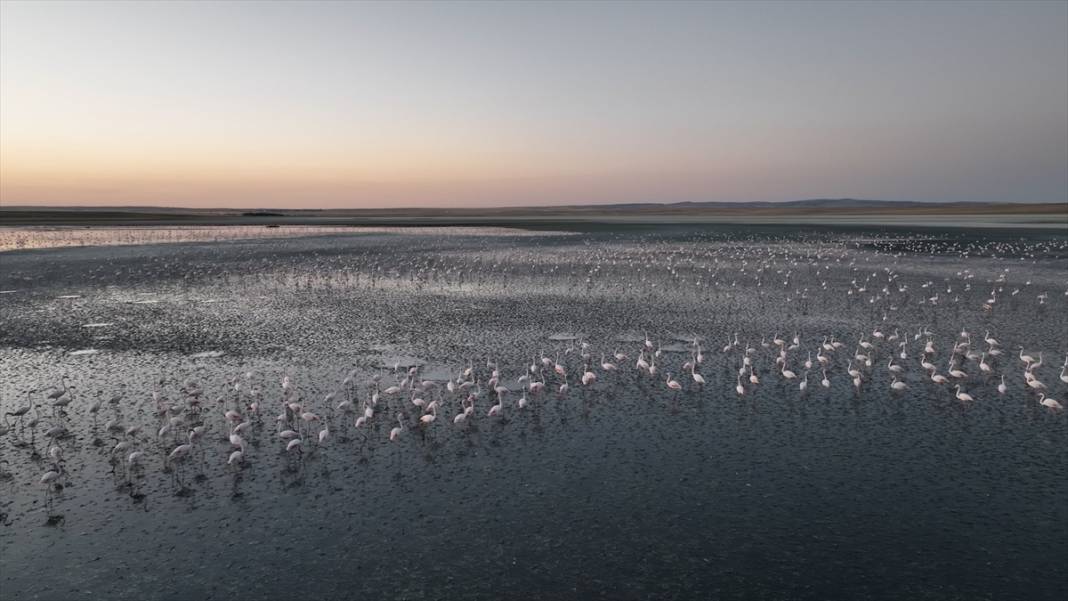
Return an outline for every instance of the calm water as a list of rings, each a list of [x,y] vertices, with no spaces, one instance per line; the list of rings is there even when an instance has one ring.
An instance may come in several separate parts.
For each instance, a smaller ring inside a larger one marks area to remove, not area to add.
[[[781,229],[729,228],[560,232],[514,236],[502,231],[367,234],[227,242],[21,251],[2,255],[0,276],[0,405],[5,413],[37,401],[35,428],[16,422],[0,440],[0,591],[17,599],[307,598],[696,598],[1053,599],[1064,593],[1068,537],[1068,418],[1041,405],[1024,380],[1019,347],[1044,362],[1032,372],[1062,404],[1068,395],[1058,373],[1068,351],[1068,237],[1054,232],[1018,237],[971,232],[834,230],[786,237]],[[936,350],[928,359],[945,375],[963,328],[980,354],[988,329],[1004,353],[979,359],[956,354],[970,403],[931,381],[919,362],[928,339]],[[381,389],[397,384],[410,368],[438,385],[416,395],[440,403],[439,419],[423,428],[411,392],[382,396],[367,426],[353,427],[379,376]],[[228,467],[227,408],[249,421],[244,464]],[[453,425],[465,394],[446,392],[443,382],[461,376],[483,391],[466,426]],[[277,426],[286,375],[293,397],[322,421]],[[193,426],[205,432],[185,461],[165,470],[165,458]],[[550,390],[516,406],[532,361]],[[655,378],[634,368],[647,336],[660,351]],[[65,376],[73,390],[65,414],[55,411],[47,393]],[[486,416],[496,402],[488,361],[496,364],[507,392],[500,416]],[[300,424],[304,453],[288,452],[277,431]],[[828,358],[828,389],[816,357],[831,335],[845,344]],[[871,357],[858,392],[847,372],[857,353]],[[701,339],[700,388],[681,364],[694,359],[693,337]],[[553,368],[540,369],[542,356],[566,368],[570,391],[563,397]],[[889,358],[902,366],[906,392],[890,393]],[[738,377],[746,346],[760,385]],[[789,346],[785,364],[798,378],[783,378],[775,336]],[[49,490],[38,478],[56,467],[63,487]],[[123,459],[134,449],[146,454],[128,478]],[[578,382],[588,363],[599,379],[587,387]],[[399,411],[404,428],[396,442],[388,440]],[[57,425],[71,432],[50,442],[44,433]],[[675,393],[664,384],[669,371],[683,388]],[[335,409],[351,396],[356,414]],[[324,445],[315,444],[324,423],[331,431]],[[61,447],[62,462],[47,456],[50,446]],[[106,430],[108,422],[141,431]],[[156,434],[173,417],[173,433]]]

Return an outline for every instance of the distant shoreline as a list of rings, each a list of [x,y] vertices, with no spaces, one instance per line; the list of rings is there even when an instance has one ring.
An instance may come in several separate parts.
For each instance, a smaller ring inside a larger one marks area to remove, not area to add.
[[[806,226],[819,225],[887,225],[951,227],[975,227],[1068,228],[1068,203],[923,203],[840,199],[803,201],[784,203],[694,203],[551,207],[423,209],[203,209],[148,207],[0,207],[0,226],[76,226],[229,225],[412,225],[449,225],[540,226],[556,222],[620,224],[774,224]]]

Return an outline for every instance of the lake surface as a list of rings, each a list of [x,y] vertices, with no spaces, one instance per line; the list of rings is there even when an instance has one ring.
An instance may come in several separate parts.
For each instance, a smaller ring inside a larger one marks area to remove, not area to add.
[[[633,226],[546,233],[492,229],[330,232],[317,236],[12,251],[0,255],[0,410],[26,414],[6,417],[0,447],[0,591],[10,599],[505,598],[1056,599],[1066,591],[1064,561],[1068,554],[1068,418],[1040,402],[1038,380],[1048,396],[1066,403],[1068,384],[1059,377],[1068,349],[1068,232],[845,228],[799,233],[773,226]],[[230,464],[232,427],[242,423],[243,459]],[[935,384],[921,359],[950,382]],[[303,444],[287,451],[291,429]],[[438,402],[430,413],[411,401]],[[356,428],[366,405],[373,415]],[[189,453],[167,459],[183,443]],[[639,357],[658,371],[635,367]]]

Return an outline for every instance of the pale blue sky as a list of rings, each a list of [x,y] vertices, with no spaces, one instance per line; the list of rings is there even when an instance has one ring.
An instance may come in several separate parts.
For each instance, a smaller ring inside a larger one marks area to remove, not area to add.
[[[748,3],[212,3],[4,2],[0,6],[0,200],[6,204],[162,204],[202,206],[390,206],[495,205],[703,200],[775,200],[839,196],[927,200],[1067,201],[1068,197],[1068,2]]]

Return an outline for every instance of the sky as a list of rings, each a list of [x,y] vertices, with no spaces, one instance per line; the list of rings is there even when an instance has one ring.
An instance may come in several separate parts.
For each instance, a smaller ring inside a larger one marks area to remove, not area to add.
[[[591,3],[121,2],[4,2],[0,3],[0,205],[137,205],[211,207],[463,207],[641,202],[785,200],[838,197],[939,201],[1068,202],[1068,2]]]

